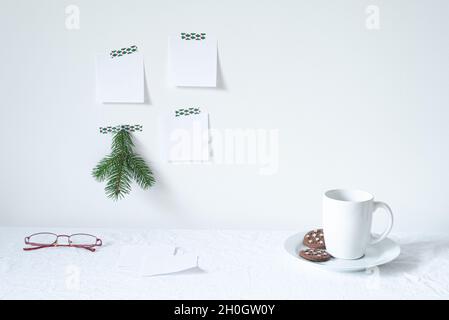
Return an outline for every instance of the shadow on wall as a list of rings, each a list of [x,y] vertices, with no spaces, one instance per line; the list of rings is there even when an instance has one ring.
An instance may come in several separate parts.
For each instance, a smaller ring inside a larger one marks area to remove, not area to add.
[[[145,196],[146,200],[151,201],[152,205],[160,209],[159,211],[168,219],[179,225],[195,228],[196,226],[187,207],[181,203],[177,196],[166,182],[168,179],[163,176],[157,166],[157,163],[151,161],[151,156],[148,158],[144,156],[145,160],[151,169],[156,182],[149,190],[145,191]],[[135,136],[134,141],[137,154],[143,154],[141,151],[145,149],[141,141]]]
[[[217,85],[216,89],[222,90],[226,90],[228,89],[226,85],[226,83],[224,79],[221,63],[220,59],[220,55],[218,53],[217,58]]]
[[[149,105],[151,105],[151,100],[148,87],[149,87],[148,84],[147,78],[145,70],[147,69],[144,66],[144,104]]]

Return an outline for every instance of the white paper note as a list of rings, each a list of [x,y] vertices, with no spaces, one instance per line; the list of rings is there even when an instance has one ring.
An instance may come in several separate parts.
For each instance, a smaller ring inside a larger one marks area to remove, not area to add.
[[[168,162],[200,162],[209,161],[209,118],[208,113],[201,112],[203,113],[176,117],[172,115],[164,117],[163,130],[163,138],[161,142],[163,145],[163,151],[166,155]]]
[[[148,255],[141,270],[141,275],[146,276],[165,275],[167,274],[179,272],[198,267],[198,256],[193,254],[185,253],[178,253],[175,255],[167,255],[167,254],[155,256],[156,255]]]
[[[197,267],[198,267],[198,256],[190,253],[187,253],[172,245],[158,244],[152,245],[124,245],[120,247],[120,255],[117,263],[117,267],[119,271],[130,273],[140,276],[148,276],[163,275],[182,271]]]
[[[111,58],[111,56],[106,54],[102,55],[97,55],[96,62],[96,83],[97,101],[101,103],[144,103],[144,70],[143,57],[139,52],[125,55],[119,57]]]
[[[215,37],[208,34],[205,34],[197,39],[194,36],[187,39],[179,33],[171,36],[169,40],[169,52],[170,74],[170,78],[173,85],[178,86],[212,87],[216,87],[217,73],[217,41]]]

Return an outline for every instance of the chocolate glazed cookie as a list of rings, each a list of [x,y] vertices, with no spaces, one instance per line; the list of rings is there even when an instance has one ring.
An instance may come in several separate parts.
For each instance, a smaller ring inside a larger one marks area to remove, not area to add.
[[[323,229],[314,229],[316,230],[309,231],[304,237],[303,244],[308,247],[314,249],[324,249],[326,248],[324,238]]]
[[[322,262],[327,261],[332,257],[325,250],[321,249],[306,249],[300,251],[299,255],[303,258],[310,261],[317,262]]]

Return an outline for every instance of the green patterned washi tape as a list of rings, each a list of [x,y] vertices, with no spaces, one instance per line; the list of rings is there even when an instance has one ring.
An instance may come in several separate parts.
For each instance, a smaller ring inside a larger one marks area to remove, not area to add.
[[[131,54],[137,52],[138,49],[136,45],[131,45],[133,46],[123,48],[116,50],[112,50],[110,53],[111,58],[119,57],[124,55]]]
[[[113,133],[120,132],[118,131],[125,130],[131,132],[142,131],[143,126],[141,125],[117,125],[119,126],[114,126],[100,127],[99,129],[102,134]]]
[[[200,108],[192,107],[188,108],[182,108],[175,110],[175,117],[183,116],[187,116],[196,114],[200,114],[201,112]]]
[[[186,40],[205,40],[206,38],[206,33],[181,33],[181,39]]]

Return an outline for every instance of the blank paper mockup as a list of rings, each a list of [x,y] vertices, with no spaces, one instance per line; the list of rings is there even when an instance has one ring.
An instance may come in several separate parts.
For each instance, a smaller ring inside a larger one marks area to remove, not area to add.
[[[178,86],[209,87],[216,87],[217,75],[217,41],[215,37],[205,33],[181,33],[170,36],[169,40],[169,58],[170,78],[173,85]]]
[[[162,133],[163,137],[162,141],[164,152],[169,162],[200,162],[209,161],[209,114],[199,111],[197,113],[198,108],[177,109],[176,114],[164,116],[163,121]],[[185,112],[178,110],[186,110]]]
[[[142,244],[136,245],[121,245],[119,258],[117,262],[117,267],[118,271],[142,276],[147,276],[166,275],[198,267],[198,256],[194,254],[186,252],[182,249],[171,245],[159,244],[146,245]]]
[[[96,85],[97,101],[101,103],[144,103],[144,71],[143,56],[137,52],[112,58],[110,55],[98,55],[96,61]]]

